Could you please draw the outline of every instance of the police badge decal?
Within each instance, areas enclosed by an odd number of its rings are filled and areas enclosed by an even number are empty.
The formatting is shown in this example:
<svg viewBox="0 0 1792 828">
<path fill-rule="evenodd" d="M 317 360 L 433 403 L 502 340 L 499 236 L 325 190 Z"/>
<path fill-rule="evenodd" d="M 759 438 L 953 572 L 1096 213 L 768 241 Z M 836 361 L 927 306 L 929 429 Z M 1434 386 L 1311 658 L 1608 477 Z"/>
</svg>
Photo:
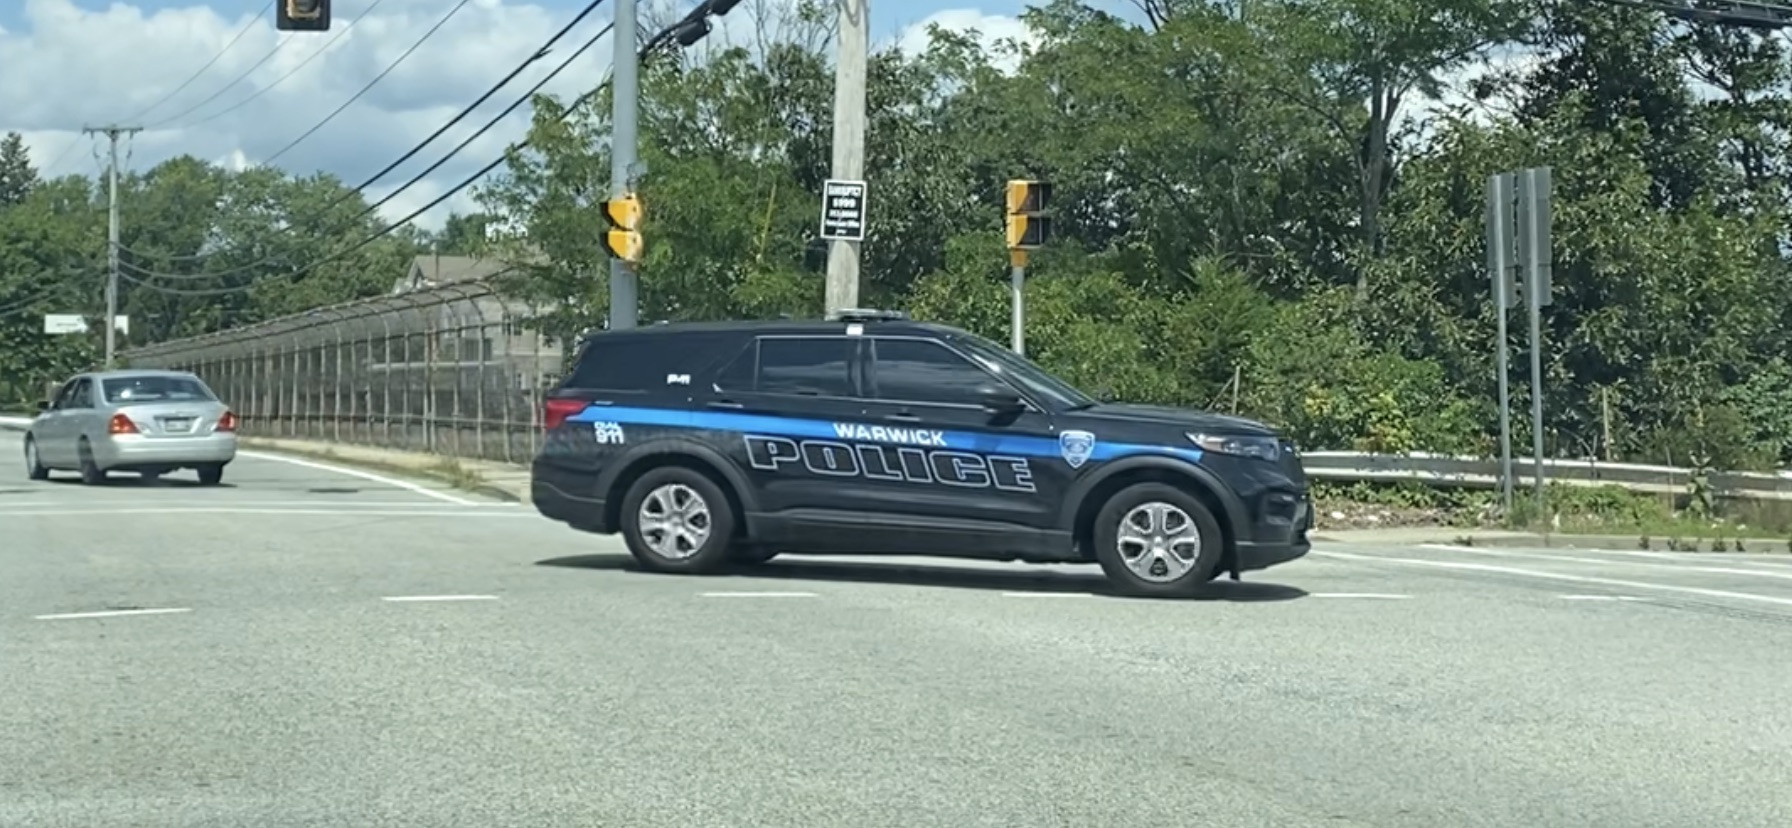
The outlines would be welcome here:
<svg viewBox="0 0 1792 828">
<path fill-rule="evenodd" d="M 1096 438 L 1092 432 L 1079 430 L 1064 430 L 1059 437 L 1059 444 L 1061 456 L 1072 469 L 1080 468 L 1091 457 Z"/>
</svg>

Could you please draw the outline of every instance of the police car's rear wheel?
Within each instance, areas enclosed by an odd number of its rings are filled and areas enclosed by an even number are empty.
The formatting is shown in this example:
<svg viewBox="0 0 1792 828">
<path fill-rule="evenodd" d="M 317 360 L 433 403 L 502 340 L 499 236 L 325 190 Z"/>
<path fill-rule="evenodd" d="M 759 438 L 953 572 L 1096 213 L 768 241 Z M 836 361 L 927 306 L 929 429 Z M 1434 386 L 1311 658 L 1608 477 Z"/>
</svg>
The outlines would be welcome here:
<svg viewBox="0 0 1792 828">
<path fill-rule="evenodd" d="M 647 472 L 632 485 L 623 503 L 623 535 L 632 554 L 644 568 L 659 571 L 693 573 L 714 571 L 728 563 L 728 548 L 734 529 L 734 517 L 725 495 L 711 480 L 697 472 L 681 467 L 666 467 Z"/>
<path fill-rule="evenodd" d="M 1211 580 L 1225 547 L 1219 523 L 1198 499 L 1172 486 L 1158 483 L 1143 483 L 1126 488 L 1108 500 L 1097 517 L 1094 536 L 1098 561 L 1109 579 L 1126 592 L 1156 597 L 1180 597 L 1195 593 Z"/>
</svg>

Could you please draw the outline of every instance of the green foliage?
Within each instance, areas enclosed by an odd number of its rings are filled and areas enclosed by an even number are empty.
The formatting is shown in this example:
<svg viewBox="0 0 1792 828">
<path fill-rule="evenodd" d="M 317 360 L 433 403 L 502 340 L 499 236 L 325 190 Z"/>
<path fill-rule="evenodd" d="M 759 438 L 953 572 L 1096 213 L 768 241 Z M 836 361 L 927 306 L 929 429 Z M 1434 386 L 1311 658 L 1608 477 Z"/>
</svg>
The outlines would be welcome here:
<svg viewBox="0 0 1792 828">
<path fill-rule="evenodd" d="M 984 47 L 971 35 L 936 31 L 926 49 L 875 54 L 868 81 L 870 234 L 861 249 L 861 304 L 898 307 L 1005 342 L 1009 339 L 1008 264 L 1001 237 L 1002 182 L 1021 175 L 1054 181 L 1055 240 L 1032 258 L 1026 289 L 1028 354 L 1093 393 L 1161 404 L 1231 410 L 1275 424 L 1310 449 L 1491 454 L 1496 426 L 1495 325 L 1483 249 L 1484 188 L 1489 174 L 1539 164 L 1556 171 L 1554 301 L 1542 314 L 1546 450 L 1553 455 L 1752 469 L 1792 463 L 1792 265 L 1792 63 L 1785 42 L 1760 33 L 1678 24 L 1635 6 L 1521 0 L 1150 0 L 1142 26 L 1089 1 L 1051 0 L 1026 12 L 1031 44 Z M 409 233 L 298 280 L 277 277 L 371 228 L 336 181 L 257 170 L 236 174 L 183 158 L 125 180 L 125 243 L 136 268 L 205 274 L 178 287 L 233 290 L 225 296 L 181 296 L 128 284 L 126 302 L 137 336 L 180 336 L 382 291 L 417 249 L 502 256 L 516 267 L 505 289 L 548 308 L 540 327 L 559 335 L 605 324 L 608 299 L 601 205 L 610 192 L 608 100 L 604 94 L 563 121 L 564 102 L 538 99 L 528 145 L 480 189 L 481 209 L 432 234 Z M 816 240 L 819 191 L 831 164 L 833 88 L 825 4 L 810 1 L 755 37 L 755 49 L 715 48 L 654 61 L 644 71 L 641 122 L 647 253 L 640 270 L 643 321 L 819 314 L 826 248 Z M 104 238 L 100 195 L 89 181 L 41 182 L 0 142 L 0 344 L 6 369 L 44 374 L 90 356 L 77 337 L 52 341 L 30 331 L 45 307 L 90 310 Z M 1530 445 L 1525 314 L 1510 314 L 1514 442 Z M 1567 489 L 1569 507 L 1617 520 L 1643 517 Z M 75 270 L 67 296 L 36 300 L 21 288 Z M 1480 499 L 1423 508 L 1481 509 Z M 1525 62 L 1491 62 L 1518 47 Z M 488 226 L 516 228 L 488 241 Z"/>
<path fill-rule="evenodd" d="M 0 138 L 0 208 L 10 207 L 24 200 L 38 182 L 37 171 L 32 165 L 21 133 L 11 132 Z"/>
</svg>

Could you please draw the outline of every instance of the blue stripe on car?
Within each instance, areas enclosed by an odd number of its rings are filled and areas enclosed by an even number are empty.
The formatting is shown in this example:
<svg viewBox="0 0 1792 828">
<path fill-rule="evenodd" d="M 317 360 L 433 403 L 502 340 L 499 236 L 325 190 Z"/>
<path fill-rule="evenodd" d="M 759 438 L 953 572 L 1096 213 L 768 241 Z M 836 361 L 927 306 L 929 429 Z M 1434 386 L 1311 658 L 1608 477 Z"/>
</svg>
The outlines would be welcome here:
<svg viewBox="0 0 1792 828">
<path fill-rule="evenodd" d="M 723 412 L 592 405 L 567 420 L 580 423 L 613 422 L 618 424 L 744 432 L 801 439 L 853 440 L 836 432 L 835 424 L 915 431 L 941 431 L 949 447 L 982 453 L 1034 457 L 1059 457 L 1063 453 L 1056 439 L 1019 435 L 934 429 L 918 426 L 875 426 L 850 420 L 828 420 Z M 1156 445 L 1102 442 L 1097 434 L 1089 460 L 1104 461 L 1142 455 L 1170 456 L 1194 462 L 1202 461 L 1201 449 Z"/>
</svg>

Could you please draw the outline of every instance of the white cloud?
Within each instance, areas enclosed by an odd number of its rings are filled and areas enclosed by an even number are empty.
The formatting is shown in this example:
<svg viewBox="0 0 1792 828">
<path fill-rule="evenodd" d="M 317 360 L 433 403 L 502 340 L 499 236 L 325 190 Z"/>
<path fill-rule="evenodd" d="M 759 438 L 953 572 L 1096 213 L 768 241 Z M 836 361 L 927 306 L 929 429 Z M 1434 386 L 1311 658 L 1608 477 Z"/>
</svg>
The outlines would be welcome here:
<svg viewBox="0 0 1792 828">
<path fill-rule="evenodd" d="M 905 26 L 895 39 L 895 45 L 905 53 L 912 55 L 924 52 L 930 44 L 930 28 L 935 25 L 945 30 L 965 33 L 976 32 L 981 45 L 997 58 L 994 64 L 1003 71 L 1012 72 L 1018 68 L 1019 57 L 1010 50 L 1002 48 L 1003 44 L 1011 42 L 1026 46 L 1036 45 L 1040 40 L 1021 20 L 1013 16 L 988 14 L 973 8 L 961 8 L 938 11 L 915 23 Z"/>
<path fill-rule="evenodd" d="M 222 12 L 200 0 L 152 11 L 126 0 L 99 7 L 76 0 L 23 0 L 22 24 L 0 32 L 0 113 L 0 132 L 20 131 L 47 175 L 98 174 L 104 139 L 80 134 L 81 126 L 114 123 L 147 127 L 126 145 L 130 169 L 143 170 L 174 156 L 190 155 L 237 170 L 268 161 L 300 175 L 323 169 L 355 185 L 408 151 L 533 52 L 574 15 L 573 6 L 548 7 L 540 0 L 472 0 L 408 58 L 326 125 L 286 153 L 280 151 L 367 85 L 452 9 L 454 0 L 337 0 L 333 30 L 323 33 L 278 33 L 264 2 L 215 1 Z M 369 190 L 370 198 L 382 198 L 465 139 L 610 21 L 610 7 L 602 6 L 504 90 Z M 832 27 L 804 23 L 793 13 L 798 0 L 748 0 L 714 23 L 714 30 L 691 57 L 728 43 L 755 48 L 768 40 L 794 39 L 820 46 Z M 380 209 L 387 221 L 403 218 L 489 162 L 526 131 L 530 111 L 526 104 L 428 177 Z M 891 43 L 909 52 L 924 47 L 927 25 L 980 32 L 985 43 L 1029 35 L 1017 19 L 967 9 L 940 10 L 900 30 Z M 607 76 L 611 41 L 606 37 L 544 88 L 563 97 L 577 95 Z M 643 0 L 643 27 L 668 24 L 690 5 L 682 0 Z M 475 210 L 471 187 L 418 219 L 423 227 L 439 227 L 450 210 Z M 222 55 L 194 81 L 175 91 L 220 51 Z"/>
<path fill-rule="evenodd" d="M 329 115 L 383 71 L 454 7 L 448 0 L 338 0 L 332 32 L 291 34 L 276 31 L 264 3 L 251 3 L 252 11 L 227 16 L 200 4 L 148 12 L 125 1 L 90 10 L 70 0 L 24 0 L 24 26 L 0 33 L 0 66 L 31 70 L 0 72 L 0 132 L 19 130 L 48 174 L 96 173 L 96 139 L 81 137 L 81 126 L 131 120 L 148 128 L 129 143 L 131 168 L 141 170 L 186 153 L 236 169 L 264 161 Z M 548 9 L 527 0 L 473 0 L 366 94 L 274 163 L 297 173 L 326 169 L 354 185 L 398 158 L 526 58 L 572 17 L 573 11 Z M 437 160 L 518 97 L 611 19 L 602 7 L 556 44 L 553 51 L 427 148 L 369 190 L 380 198 Z M 526 131 L 530 109 L 526 104 L 431 175 L 380 210 L 387 219 L 401 218 L 489 162 Z M 543 90 L 563 96 L 577 95 L 607 75 L 610 39 L 604 38 Z M 248 31 L 199 78 L 147 113 L 142 112 L 181 84 L 247 27 Z M 449 209 L 472 209 L 470 189 L 420 219 L 423 226 L 439 226 Z M 322 49 L 328 49 L 289 77 L 279 80 Z M 219 92 L 215 99 L 183 116 L 183 112 Z"/>
</svg>

